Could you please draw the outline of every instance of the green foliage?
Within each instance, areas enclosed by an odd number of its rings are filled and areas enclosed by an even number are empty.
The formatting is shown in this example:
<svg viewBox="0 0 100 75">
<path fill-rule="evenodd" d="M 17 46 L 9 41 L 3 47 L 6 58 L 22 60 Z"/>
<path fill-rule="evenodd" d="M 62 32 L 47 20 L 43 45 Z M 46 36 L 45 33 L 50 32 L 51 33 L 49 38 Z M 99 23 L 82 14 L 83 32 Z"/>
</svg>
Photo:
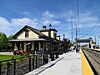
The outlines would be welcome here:
<svg viewBox="0 0 100 75">
<path fill-rule="evenodd" d="M 10 35 L 8 38 L 8 40 L 12 40 L 12 36 L 14 35 Z M 12 47 L 12 43 L 8 43 L 8 46 L 9 48 Z"/>
<path fill-rule="evenodd" d="M 6 34 L 5 34 L 1 32 L 0 33 L 0 50 L 6 49 L 8 47 L 7 42 L 8 40 Z"/>
<path fill-rule="evenodd" d="M 0 51 L 8 51 L 6 50 L 10 47 L 8 46 L 12 46 L 12 44 L 8 43 L 8 39 L 9 41 L 12 37 L 11 36 L 7 37 L 7 35 L 1 32 L 0 33 Z"/>
<path fill-rule="evenodd" d="M 24 57 L 25 56 L 15 55 L 0 55 L 0 61 L 9 60 L 16 59 Z"/>
<path fill-rule="evenodd" d="M 65 39 L 64 38 L 61 44 L 62 48 L 67 49 L 69 49 L 72 45 L 73 44 L 69 41 L 71 40 Z"/>
</svg>

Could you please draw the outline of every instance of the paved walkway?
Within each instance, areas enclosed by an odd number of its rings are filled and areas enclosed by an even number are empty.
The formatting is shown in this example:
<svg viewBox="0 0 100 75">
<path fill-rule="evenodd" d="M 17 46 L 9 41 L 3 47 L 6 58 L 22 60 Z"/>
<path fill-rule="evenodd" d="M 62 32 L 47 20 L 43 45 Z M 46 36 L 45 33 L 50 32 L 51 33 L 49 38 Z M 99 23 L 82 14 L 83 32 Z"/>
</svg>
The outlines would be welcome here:
<svg viewBox="0 0 100 75">
<path fill-rule="evenodd" d="M 13 55 L 13 52 L 0 52 L 0 55 Z"/>
<path fill-rule="evenodd" d="M 82 70 L 81 59 L 81 55 L 78 53 L 72 52 L 67 53 L 60 56 L 65 58 L 63 58 L 63 59 L 58 62 L 53 66 L 40 73 L 39 75 L 82 75 Z"/>
</svg>

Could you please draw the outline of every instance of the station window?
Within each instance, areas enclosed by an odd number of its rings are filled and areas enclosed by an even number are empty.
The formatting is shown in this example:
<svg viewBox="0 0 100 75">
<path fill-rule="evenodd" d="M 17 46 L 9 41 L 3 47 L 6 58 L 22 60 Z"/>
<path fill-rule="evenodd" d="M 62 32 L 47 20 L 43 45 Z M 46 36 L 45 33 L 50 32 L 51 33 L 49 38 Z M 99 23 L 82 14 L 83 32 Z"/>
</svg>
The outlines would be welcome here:
<svg viewBox="0 0 100 75">
<path fill-rule="evenodd" d="M 55 32 L 54 35 L 54 39 L 56 39 L 57 34 Z"/>
<path fill-rule="evenodd" d="M 25 37 L 29 37 L 29 30 L 25 30 Z"/>
</svg>

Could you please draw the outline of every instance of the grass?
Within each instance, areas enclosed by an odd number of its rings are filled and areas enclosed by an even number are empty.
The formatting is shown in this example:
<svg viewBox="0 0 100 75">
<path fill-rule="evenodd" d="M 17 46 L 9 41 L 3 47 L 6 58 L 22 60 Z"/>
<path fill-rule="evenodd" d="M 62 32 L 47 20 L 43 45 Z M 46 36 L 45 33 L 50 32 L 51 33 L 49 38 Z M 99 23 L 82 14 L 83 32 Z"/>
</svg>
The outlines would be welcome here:
<svg viewBox="0 0 100 75">
<path fill-rule="evenodd" d="M 12 60 L 13 59 L 18 59 L 16 60 L 23 58 L 25 56 L 15 55 L 0 55 L 0 60 L 1 62 L 0 65 L 1 63 L 3 67 L 7 68 L 7 66 L 6 66 L 8 62 Z M 9 63 L 9 65 L 10 65 L 10 64 Z"/>
<path fill-rule="evenodd" d="M 0 55 L 0 61 L 5 61 L 14 59 L 18 59 L 16 60 L 23 58 L 24 57 L 33 56 L 30 54 L 26 54 L 28 55 L 21 55 L 23 56 L 19 55 Z"/>
<path fill-rule="evenodd" d="M 16 55 L 0 55 L 0 61 L 4 61 L 9 60 L 22 58 L 24 56 Z"/>
</svg>

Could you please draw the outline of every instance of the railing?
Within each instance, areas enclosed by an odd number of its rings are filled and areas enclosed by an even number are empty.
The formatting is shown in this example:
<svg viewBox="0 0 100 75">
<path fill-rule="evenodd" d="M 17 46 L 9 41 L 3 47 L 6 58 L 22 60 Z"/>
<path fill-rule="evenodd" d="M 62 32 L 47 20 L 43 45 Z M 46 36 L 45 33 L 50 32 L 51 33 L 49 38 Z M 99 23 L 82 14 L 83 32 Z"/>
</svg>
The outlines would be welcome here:
<svg viewBox="0 0 100 75">
<path fill-rule="evenodd" d="M 0 75 L 23 75 L 41 66 L 47 63 L 48 63 L 48 58 L 50 57 L 46 58 L 45 59 L 45 55 L 47 54 L 47 57 L 49 54 L 49 52 L 48 52 L 45 54 L 41 55 L 42 54 L 37 53 L 39 54 L 33 54 L 23 57 L 15 59 L 11 58 L 13 59 L 9 60 L 0 61 Z M 56 54 L 59 55 L 57 53 L 59 52 L 55 51 L 54 54 L 55 56 Z"/>
<path fill-rule="evenodd" d="M 43 66 L 43 59 L 37 55 L 32 55 L 34 56 L 29 56 L 17 59 L 7 60 L 4 61 L 0 61 L 0 75 L 24 75 L 24 74 L 29 72 L 41 66 L 42 64 Z"/>
</svg>

